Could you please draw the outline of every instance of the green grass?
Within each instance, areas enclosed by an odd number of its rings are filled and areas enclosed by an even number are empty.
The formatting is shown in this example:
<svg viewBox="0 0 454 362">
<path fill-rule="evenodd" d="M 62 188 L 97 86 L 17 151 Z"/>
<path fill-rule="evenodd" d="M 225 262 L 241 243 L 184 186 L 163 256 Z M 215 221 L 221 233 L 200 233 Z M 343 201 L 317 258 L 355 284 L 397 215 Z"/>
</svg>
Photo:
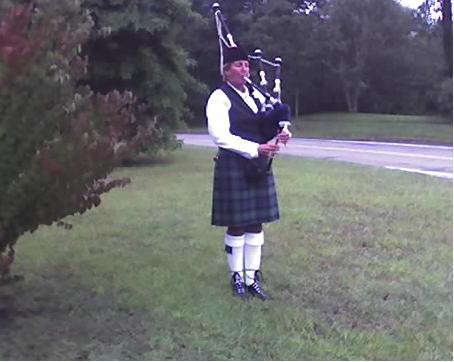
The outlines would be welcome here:
<svg viewBox="0 0 454 362">
<path fill-rule="evenodd" d="M 210 226 L 212 167 L 213 150 L 186 148 L 174 155 L 172 161 L 149 166 L 121 168 L 114 175 L 132 177 L 132 184 L 123 189 L 115 189 L 105 196 L 100 207 L 83 215 L 66 218 L 74 225 L 73 230 L 43 226 L 33 234 L 24 235 L 18 242 L 15 272 L 25 275 L 25 281 L 0 288 L 3 298 L 0 302 L 0 359 L 44 359 L 241 360 L 452 360 L 452 183 L 445 180 L 366 167 L 281 156 L 275 160 L 275 171 L 281 208 L 281 222 L 266 225 L 263 270 L 267 289 L 273 296 L 273 300 L 241 302 L 231 296 L 223 245 L 223 229 Z"/>
<path fill-rule="evenodd" d="M 448 144 L 452 145 L 453 133 L 452 122 L 442 118 L 433 116 L 417 116 L 374 114 L 359 113 L 355 114 L 341 113 L 322 113 L 304 116 L 293 122 L 295 134 L 299 136 L 311 138 L 358 139 L 363 140 L 386 141 L 431 143 Z"/>
<path fill-rule="evenodd" d="M 354 114 L 348 113 L 317 113 L 303 116 L 293 120 L 291 130 L 296 137 L 331 139 L 362 140 L 404 142 L 438 144 L 443 144 L 452 145 L 453 135 L 452 120 L 448 120 L 437 116 L 416 116 L 358 113 Z M 199 127 L 186 130 L 181 130 L 182 132 L 207 133 L 206 127 Z"/>
</svg>

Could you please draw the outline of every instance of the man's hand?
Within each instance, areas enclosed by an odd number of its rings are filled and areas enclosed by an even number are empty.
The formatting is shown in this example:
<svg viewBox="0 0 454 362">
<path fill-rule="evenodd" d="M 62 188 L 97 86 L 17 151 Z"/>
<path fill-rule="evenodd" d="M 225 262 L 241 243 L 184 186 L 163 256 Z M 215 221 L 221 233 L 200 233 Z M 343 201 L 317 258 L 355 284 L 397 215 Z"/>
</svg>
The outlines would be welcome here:
<svg viewBox="0 0 454 362">
<path fill-rule="evenodd" d="M 268 143 L 264 144 L 260 144 L 258 148 L 258 153 L 269 157 L 271 157 L 279 151 L 279 145 L 277 144 L 271 143 Z"/>
<path fill-rule="evenodd" d="M 288 141 L 289 141 L 292 136 L 293 135 L 289 132 L 280 132 L 279 134 L 278 132 L 277 138 L 282 144 L 286 145 Z"/>
</svg>

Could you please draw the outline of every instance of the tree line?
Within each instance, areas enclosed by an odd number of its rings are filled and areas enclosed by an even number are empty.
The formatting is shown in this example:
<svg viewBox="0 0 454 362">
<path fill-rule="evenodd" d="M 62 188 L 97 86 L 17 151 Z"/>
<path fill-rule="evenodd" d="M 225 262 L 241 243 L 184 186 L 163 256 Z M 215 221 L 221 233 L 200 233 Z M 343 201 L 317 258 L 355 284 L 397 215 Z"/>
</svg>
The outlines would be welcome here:
<svg viewBox="0 0 454 362">
<path fill-rule="evenodd" d="M 417 10 L 407 9 L 394 0 L 322 0 L 306 1 L 284 0 L 257 0 L 253 1 L 219 1 L 233 34 L 251 51 L 260 47 L 268 57 L 282 56 L 283 60 L 282 74 L 284 98 L 291 104 L 295 114 L 334 111 L 364 112 L 400 114 L 452 114 L 452 30 L 451 1 L 428 0 Z M 210 1 L 193 1 L 194 9 L 207 19 L 206 26 L 201 26 L 199 33 L 189 45 L 190 53 L 199 62 L 193 74 L 212 88 L 218 81 L 217 72 L 218 53 L 214 27 L 210 18 Z M 443 16 L 434 20 L 434 12 Z"/>
</svg>

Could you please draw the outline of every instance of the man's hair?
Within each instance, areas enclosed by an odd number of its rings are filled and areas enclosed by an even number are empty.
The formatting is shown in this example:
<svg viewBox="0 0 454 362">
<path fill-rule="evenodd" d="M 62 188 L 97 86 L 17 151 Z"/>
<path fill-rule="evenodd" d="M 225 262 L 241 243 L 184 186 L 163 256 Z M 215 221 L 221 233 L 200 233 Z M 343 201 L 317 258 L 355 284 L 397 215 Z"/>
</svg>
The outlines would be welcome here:
<svg viewBox="0 0 454 362">
<path fill-rule="evenodd" d="M 223 65 L 222 72 L 222 80 L 225 82 L 226 81 L 225 72 L 229 70 L 232 64 L 233 63 L 227 63 Z"/>
</svg>

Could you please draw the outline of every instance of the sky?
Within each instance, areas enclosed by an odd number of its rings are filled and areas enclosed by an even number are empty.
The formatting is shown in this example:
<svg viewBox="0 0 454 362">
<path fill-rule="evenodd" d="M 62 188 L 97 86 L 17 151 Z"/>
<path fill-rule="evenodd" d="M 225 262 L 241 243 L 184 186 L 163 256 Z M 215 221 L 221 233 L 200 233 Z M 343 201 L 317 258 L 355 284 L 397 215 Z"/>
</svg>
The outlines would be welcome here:
<svg viewBox="0 0 454 362">
<path fill-rule="evenodd" d="M 402 5 L 405 6 L 412 8 L 416 8 L 425 0 L 399 0 Z"/>
</svg>

